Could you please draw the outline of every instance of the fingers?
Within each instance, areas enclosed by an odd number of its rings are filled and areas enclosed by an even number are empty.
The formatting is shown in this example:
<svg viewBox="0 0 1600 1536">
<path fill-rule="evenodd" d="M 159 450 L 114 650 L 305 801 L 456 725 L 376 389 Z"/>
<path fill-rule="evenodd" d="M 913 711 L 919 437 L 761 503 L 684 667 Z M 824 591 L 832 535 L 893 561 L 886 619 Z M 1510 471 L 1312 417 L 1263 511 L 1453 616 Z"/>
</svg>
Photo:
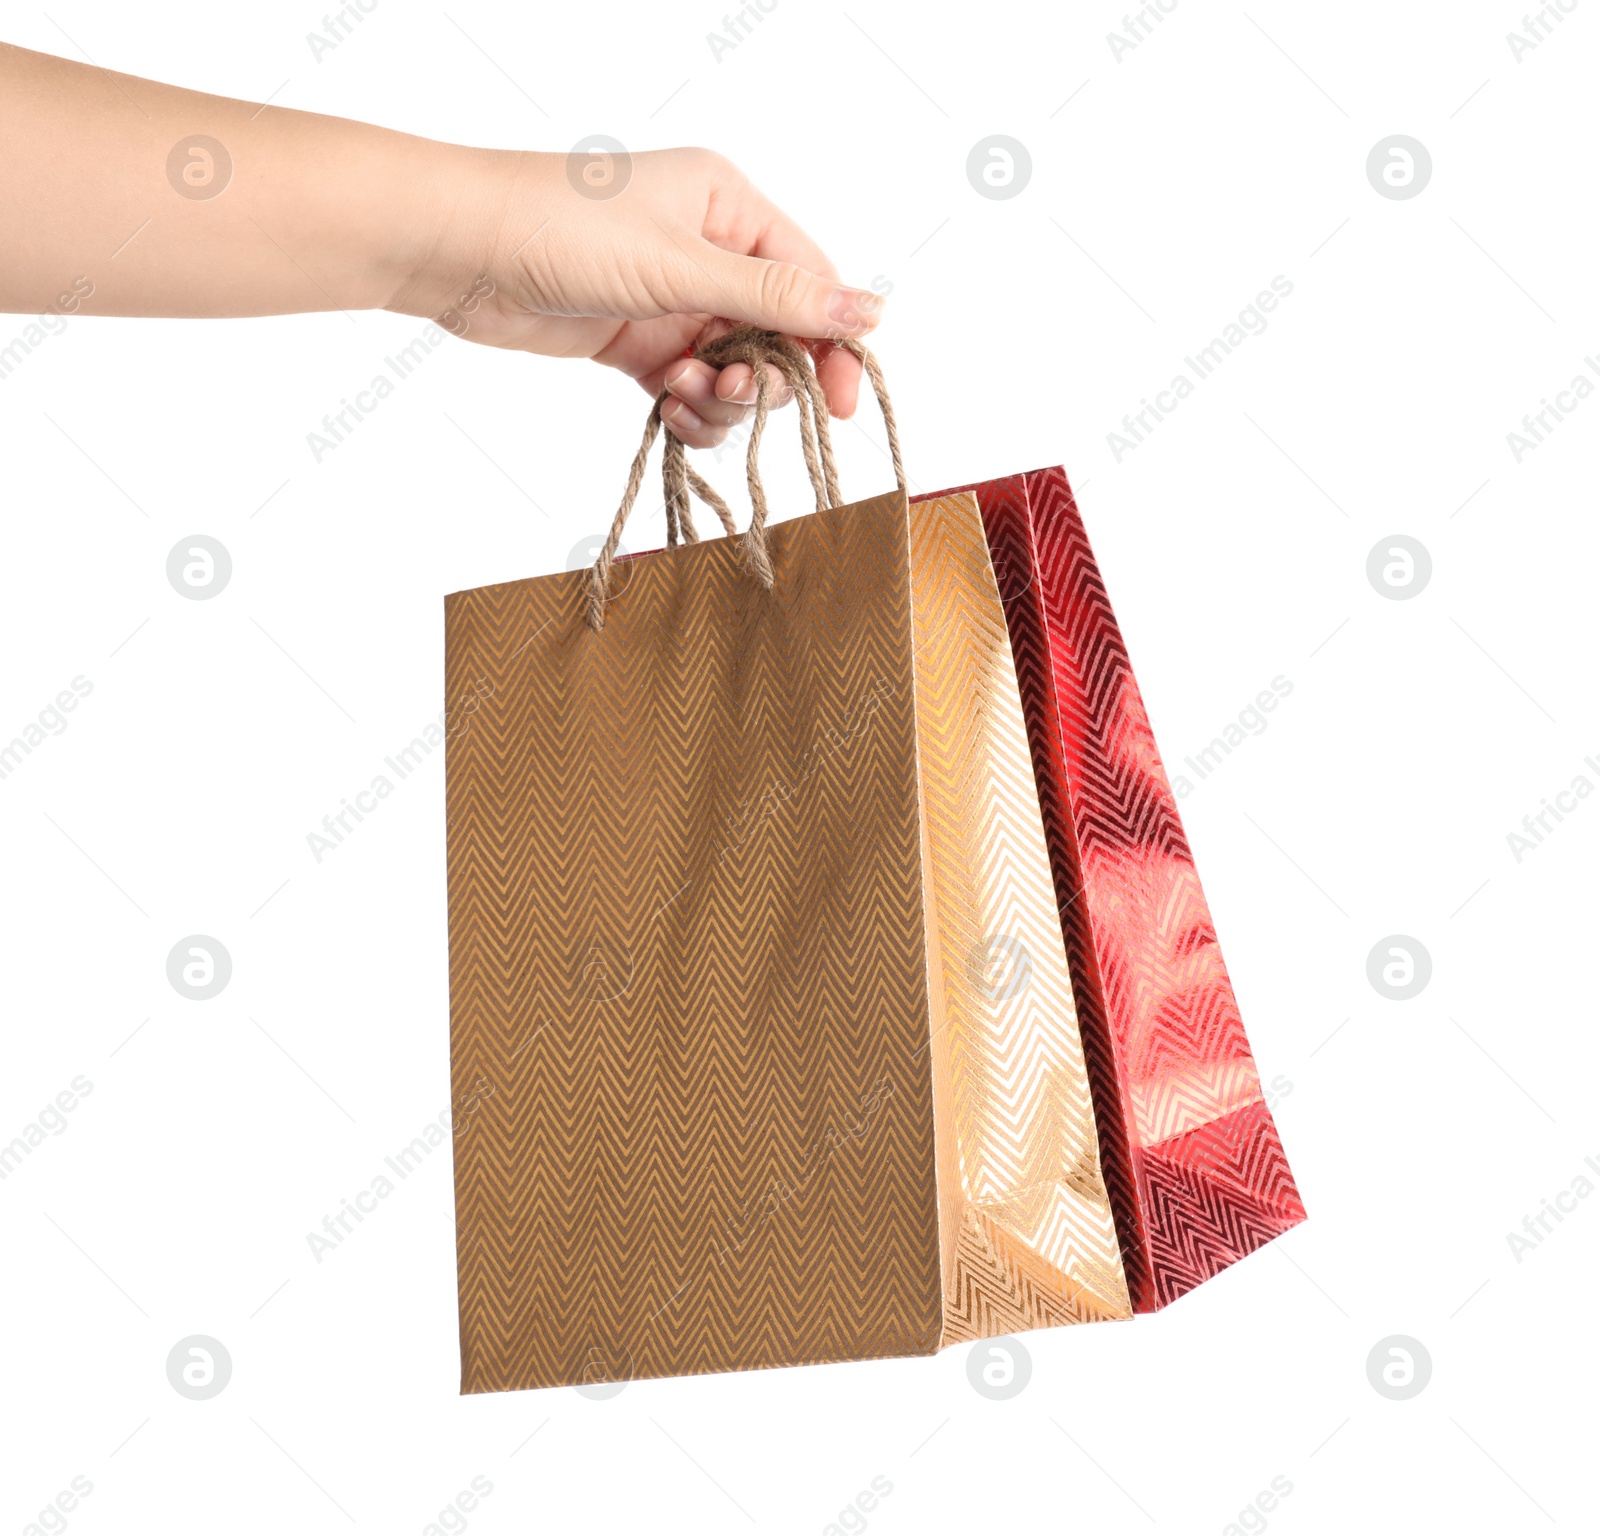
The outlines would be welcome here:
<svg viewBox="0 0 1600 1536">
<path fill-rule="evenodd" d="M 670 398 L 663 404 L 662 418 L 671 431 L 690 447 L 711 448 L 724 440 L 729 429 L 747 418 L 758 393 L 753 371 L 747 364 L 734 364 L 719 370 L 697 359 L 684 359 L 667 368 L 663 383 Z M 767 367 L 770 406 L 779 407 L 792 401 L 792 392 L 782 377 Z"/>
<path fill-rule="evenodd" d="M 851 288 L 788 263 L 738 255 L 702 241 L 695 259 L 677 265 L 674 301 L 686 312 L 707 312 L 810 340 L 831 415 L 846 418 L 855 410 L 861 372 L 859 363 L 849 351 L 830 344 L 830 340 L 867 335 L 878 323 L 883 301 L 872 291 Z M 714 410 L 692 422 L 679 411 L 662 416 L 686 442 L 701 445 L 693 433 L 722 424 L 722 416 Z M 684 410 L 695 403 L 684 397 Z"/>
<path fill-rule="evenodd" d="M 831 262 L 810 237 L 729 163 L 700 151 L 665 152 L 692 157 L 692 167 L 708 176 L 709 190 L 695 233 L 656 222 L 657 237 L 647 241 L 653 260 L 644 288 L 650 313 L 620 330 L 624 338 L 667 321 L 696 319 L 698 336 L 743 321 L 801 340 L 811 350 L 830 415 L 841 419 L 855 412 L 862 367 L 852 354 L 833 343 L 870 334 L 880 320 L 884 302 L 878 293 L 841 283 Z M 621 358 L 622 346 L 612 346 L 601 359 L 627 368 L 648 389 L 666 388 L 671 398 L 663 405 L 663 420 L 686 443 L 705 447 L 720 442 L 754 399 L 750 372 L 743 364 L 723 370 L 720 378 L 702 364 L 691 367 L 665 347 L 641 367 Z M 774 405 L 788 400 L 789 391 L 780 385 L 773 393 Z"/>
<path fill-rule="evenodd" d="M 746 406 L 756 404 L 758 391 L 753 369 L 747 364 L 739 363 L 723 367 L 717 377 L 716 391 L 720 399 Z M 792 396 L 787 383 L 766 367 L 770 404 L 784 405 Z"/>
<path fill-rule="evenodd" d="M 838 272 L 821 248 L 787 214 L 728 165 L 716 181 L 702 232 L 707 241 L 732 253 L 791 265 L 828 281 L 834 290 L 829 303 L 829 325 L 824 328 L 773 326 L 801 338 L 812 338 L 810 345 L 831 415 L 839 419 L 852 415 L 856 404 L 862 367 L 851 353 L 816 338 L 862 336 L 875 327 L 883 310 L 879 295 L 837 283 Z"/>
<path fill-rule="evenodd" d="M 853 353 L 843 348 L 824 343 L 813 348 L 817 374 L 827 400 L 830 415 L 842 419 L 851 417 L 857 406 L 863 367 Z"/>
<path fill-rule="evenodd" d="M 880 295 L 838 283 L 838 270 L 820 247 L 792 218 L 729 165 L 715 182 L 702 234 L 713 244 L 733 253 L 789 264 L 827 279 L 834 287 L 827 330 L 789 330 L 799 338 L 860 336 L 875 327 L 884 310 Z M 851 353 L 814 338 L 810 345 L 830 416 L 849 416 L 855 410 L 862 366 Z"/>
<path fill-rule="evenodd" d="M 836 280 L 788 262 L 736 254 L 702 239 L 675 269 L 673 276 L 678 306 L 687 311 L 707 312 L 807 339 L 865 336 L 877 325 L 883 303 L 876 293 L 839 284 Z"/>
</svg>

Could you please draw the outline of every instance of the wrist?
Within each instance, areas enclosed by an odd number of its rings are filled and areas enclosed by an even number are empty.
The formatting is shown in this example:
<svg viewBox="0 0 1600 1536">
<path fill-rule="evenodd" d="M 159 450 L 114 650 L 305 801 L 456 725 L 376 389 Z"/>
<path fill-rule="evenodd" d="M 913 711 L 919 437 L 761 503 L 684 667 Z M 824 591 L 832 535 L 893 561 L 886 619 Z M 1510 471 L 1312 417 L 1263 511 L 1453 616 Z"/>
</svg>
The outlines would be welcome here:
<svg viewBox="0 0 1600 1536">
<path fill-rule="evenodd" d="M 383 309 L 444 322 L 479 290 L 480 279 L 491 270 L 505 217 L 528 170 L 523 162 L 544 157 L 413 139 L 399 166 L 396 207 L 391 207 L 387 233 L 375 254 Z"/>
</svg>

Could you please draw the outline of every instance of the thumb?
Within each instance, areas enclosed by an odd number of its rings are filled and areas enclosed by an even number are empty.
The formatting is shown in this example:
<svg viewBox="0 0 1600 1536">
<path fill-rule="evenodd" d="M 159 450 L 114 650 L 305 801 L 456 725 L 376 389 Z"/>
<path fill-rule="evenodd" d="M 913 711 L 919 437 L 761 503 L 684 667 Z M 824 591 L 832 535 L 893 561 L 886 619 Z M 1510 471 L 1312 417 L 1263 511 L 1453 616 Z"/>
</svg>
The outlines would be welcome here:
<svg viewBox="0 0 1600 1536">
<path fill-rule="evenodd" d="M 876 293 L 839 284 L 838 279 L 815 274 L 793 264 L 737 254 L 700 239 L 685 254 L 686 260 L 675 269 L 672 300 L 682 312 L 712 314 L 806 339 L 838 339 L 863 336 L 875 328 L 882 314 L 882 298 Z"/>
</svg>

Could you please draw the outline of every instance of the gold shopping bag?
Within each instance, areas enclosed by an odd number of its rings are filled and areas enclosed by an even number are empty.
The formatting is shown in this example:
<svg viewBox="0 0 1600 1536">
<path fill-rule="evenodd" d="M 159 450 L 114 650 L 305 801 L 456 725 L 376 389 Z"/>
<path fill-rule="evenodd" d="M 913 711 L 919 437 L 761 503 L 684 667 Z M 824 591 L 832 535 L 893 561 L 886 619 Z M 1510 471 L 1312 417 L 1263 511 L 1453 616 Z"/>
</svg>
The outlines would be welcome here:
<svg viewBox="0 0 1600 1536">
<path fill-rule="evenodd" d="M 446 687 L 474 703 L 447 754 L 452 1082 L 463 1393 L 936 1352 L 947 1343 L 1129 1314 L 1006 626 L 975 500 L 967 493 L 909 507 L 889 407 L 870 354 L 901 486 L 895 493 L 840 507 L 824 405 L 804 352 L 773 334 L 742 328 L 700 350 L 712 362 L 754 361 L 762 387 L 749 446 L 751 531 L 732 537 L 732 515 L 667 438 L 667 550 L 613 558 L 660 419 L 657 401 L 612 533 L 594 569 L 493 585 L 446 598 Z M 819 510 L 769 527 L 755 460 L 768 406 L 764 359 L 792 383 Z M 689 516 L 689 485 L 714 506 L 731 536 L 699 542 Z"/>
</svg>

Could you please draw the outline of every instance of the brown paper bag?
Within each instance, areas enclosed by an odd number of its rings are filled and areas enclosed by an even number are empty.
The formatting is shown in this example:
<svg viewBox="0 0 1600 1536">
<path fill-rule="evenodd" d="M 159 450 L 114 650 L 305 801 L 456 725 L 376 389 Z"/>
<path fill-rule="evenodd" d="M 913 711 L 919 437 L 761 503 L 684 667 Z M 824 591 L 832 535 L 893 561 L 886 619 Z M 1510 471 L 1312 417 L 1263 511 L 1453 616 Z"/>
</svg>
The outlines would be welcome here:
<svg viewBox="0 0 1600 1536">
<path fill-rule="evenodd" d="M 769 527 L 755 460 L 768 405 L 765 372 L 748 452 L 754 518 L 747 535 L 696 541 L 686 486 L 732 517 L 667 441 L 668 550 L 626 560 L 614 556 L 660 418 L 657 401 L 621 510 L 594 570 L 480 587 L 445 599 L 448 696 L 475 701 L 447 756 L 452 1059 L 462 1391 L 488 1391 L 932 1352 L 956 1341 L 1129 1313 L 1005 623 L 974 498 L 963 494 L 909 508 L 880 377 L 900 490 L 841 508 L 820 395 L 803 351 L 768 333 L 743 329 L 701 350 L 713 362 L 770 360 L 793 384 L 819 511 Z"/>
</svg>

